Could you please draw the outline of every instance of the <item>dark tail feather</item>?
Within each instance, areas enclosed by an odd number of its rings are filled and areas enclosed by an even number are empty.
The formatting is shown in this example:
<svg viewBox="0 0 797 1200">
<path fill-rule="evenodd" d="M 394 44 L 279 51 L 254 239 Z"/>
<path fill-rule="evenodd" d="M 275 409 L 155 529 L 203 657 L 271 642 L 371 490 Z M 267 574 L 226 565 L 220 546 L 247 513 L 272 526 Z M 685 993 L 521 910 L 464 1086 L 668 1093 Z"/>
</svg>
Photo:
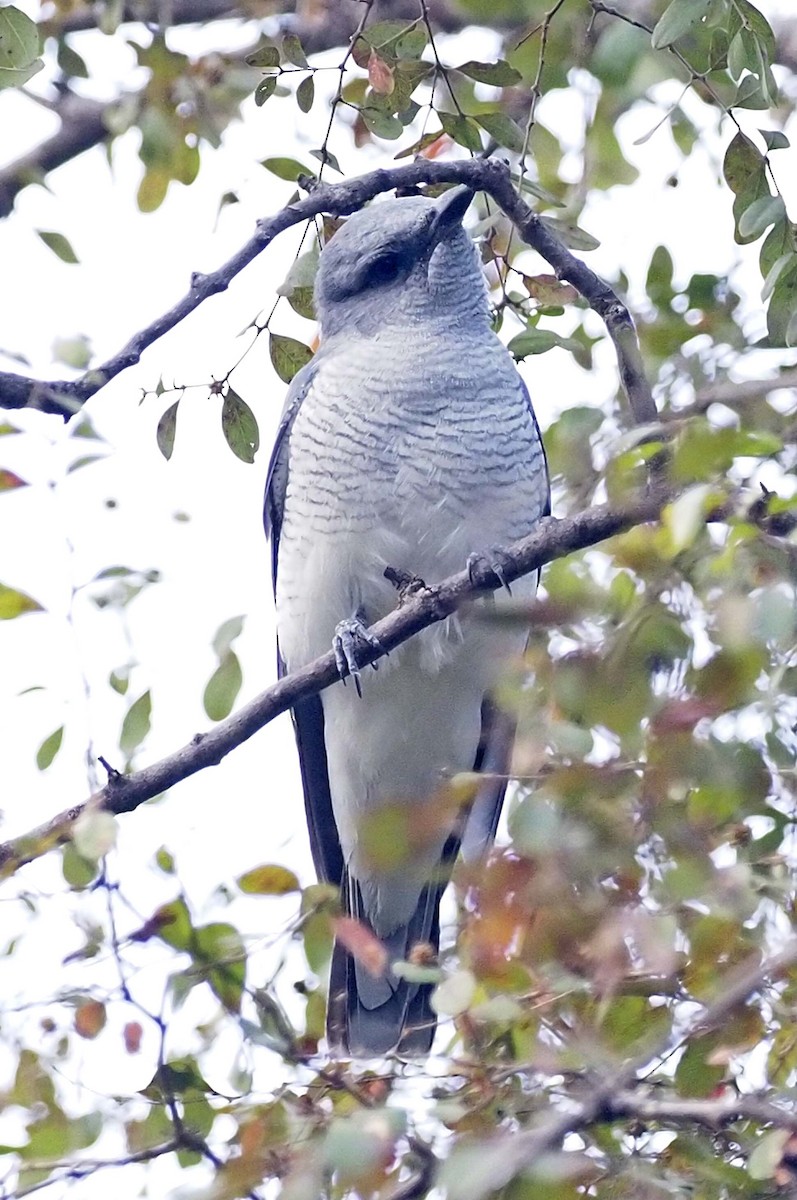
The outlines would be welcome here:
<svg viewBox="0 0 797 1200">
<path fill-rule="evenodd" d="M 327 1018 L 327 1035 L 331 1052 L 366 1056 L 393 1052 L 410 1055 L 428 1054 L 432 1046 L 436 1025 L 436 1017 L 430 1006 L 431 985 L 405 981 L 388 972 L 384 978 L 375 981 L 342 945 L 336 944 L 333 951 Z M 410 923 L 383 940 L 387 949 L 389 963 L 407 958 L 413 946 L 419 943 L 430 944 L 436 955 L 439 944 L 439 908 L 442 889 L 440 884 L 430 884 L 424 889 Z M 344 896 L 348 895 L 351 914 L 365 923 L 357 885 L 344 889 Z"/>
</svg>

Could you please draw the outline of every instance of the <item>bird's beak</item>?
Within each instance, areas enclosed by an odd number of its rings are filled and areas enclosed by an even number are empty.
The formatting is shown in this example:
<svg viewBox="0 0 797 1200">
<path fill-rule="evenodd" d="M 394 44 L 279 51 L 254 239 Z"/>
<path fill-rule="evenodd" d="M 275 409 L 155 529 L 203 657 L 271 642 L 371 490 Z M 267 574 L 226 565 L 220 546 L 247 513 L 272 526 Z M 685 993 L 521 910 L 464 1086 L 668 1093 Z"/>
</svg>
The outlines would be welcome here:
<svg viewBox="0 0 797 1200">
<path fill-rule="evenodd" d="M 474 197 L 475 192 L 464 184 L 451 189 L 443 194 L 436 202 L 436 211 L 432 228 L 432 243 L 436 244 L 443 240 L 460 225 Z"/>
</svg>

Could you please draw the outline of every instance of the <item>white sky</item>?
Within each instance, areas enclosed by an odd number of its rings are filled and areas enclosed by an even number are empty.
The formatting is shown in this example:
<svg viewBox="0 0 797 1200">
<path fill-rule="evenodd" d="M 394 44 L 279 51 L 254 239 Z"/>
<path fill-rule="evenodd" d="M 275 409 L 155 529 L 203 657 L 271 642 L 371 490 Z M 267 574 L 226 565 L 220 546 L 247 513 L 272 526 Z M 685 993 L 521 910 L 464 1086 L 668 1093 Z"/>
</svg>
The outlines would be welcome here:
<svg viewBox="0 0 797 1200">
<path fill-rule="evenodd" d="M 130 695 L 153 691 L 153 727 L 138 764 L 162 758 L 208 725 L 200 695 L 216 662 L 209 644 L 219 623 L 246 613 L 246 629 L 236 646 L 246 672 L 242 701 L 274 680 L 273 613 L 261 519 L 262 488 L 270 445 L 285 390 L 269 366 L 267 342 L 262 338 L 232 379 L 261 422 L 261 448 L 254 467 L 239 463 L 225 447 L 218 427 L 220 402 L 197 388 L 182 403 L 174 457 L 166 464 L 155 446 L 155 427 L 168 398 L 138 400 L 158 379 L 202 382 L 224 374 L 245 344 L 235 336 L 262 309 L 268 310 L 293 258 L 300 231 L 284 234 L 220 296 L 209 301 L 87 406 L 112 451 L 107 460 L 64 478 L 64 467 L 78 453 L 57 419 L 10 414 L 30 436 L 0 439 L 0 467 L 16 470 L 34 486 L 0 497 L 0 581 L 32 593 L 49 611 L 0 625 L 0 837 L 19 833 L 88 795 L 84 758 L 89 730 L 96 751 L 119 763 L 117 740 L 125 705 L 106 687 L 107 674 L 128 658 L 123 632 L 114 615 L 79 599 L 69 620 L 70 590 L 111 564 L 160 569 L 164 580 L 133 602 L 128 613 L 136 661 Z M 135 133 L 116 144 L 112 170 L 98 148 L 59 170 L 44 188 L 26 188 L 0 232 L 4 286 L 0 309 L 0 347 L 27 355 L 32 375 L 62 376 L 64 369 L 50 360 L 53 338 L 86 333 L 100 361 L 186 292 L 191 272 L 218 267 L 249 237 L 257 218 L 275 212 L 294 190 L 257 166 L 258 159 L 281 152 L 303 159 L 320 142 L 327 114 L 320 100 L 308 119 L 287 102 L 272 100 L 261 110 L 248 101 L 215 154 L 203 148 L 201 176 L 190 189 L 174 185 L 160 211 L 142 217 L 133 198 L 141 172 Z M 312 881 L 290 722 L 283 716 L 213 769 L 177 786 L 166 799 L 120 819 L 120 844 L 113 871 L 144 917 L 175 892 L 174 882 L 143 868 L 164 842 L 176 855 L 180 882 L 196 905 L 207 910 L 216 884 L 262 862 L 281 861 Z M 734 247 L 729 198 L 715 183 L 726 132 L 682 165 L 665 124 L 647 143 L 630 151 L 642 179 L 593 203 L 582 222 L 603 244 L 588 260 L 593 269 L 612 275 L 620 265 L 631 277 L 636 303 L 653 247 L 661 240 L 671 248 L 680 280 L 695 271 L 728 272 L 739 260 L 754 320 L 758 289 L 757 247 Z M 59 857 L 20 872 L 0 893 L 0 926 L 7 936 L 24 929 L 19 957 L 0 962 L 0 995 L 46 999 L 63 980 L 61 959 L 80 944 L 71 913 L 97 911 L 96 898 L 47 904 L 48 920 L 31 924 L 13 897 L 18 889 L 59 892 Z M 581 373 L 564 350 L 532 358 L 522 368 L 544 428 L 556 412 L 577 403 L 600 404 L 615 390 L 610 353 L 603 348 L 595 375 Z M 52 117 L 18 95 L 0 93 L 0 160 L 11 160 L 52 129 Z M 82 1060 L 70 1065 L 86 1087 L 106 1091 L 107 1035 L 81 1046 Z M 234 912 L 250 929 L 279 929 L 295 907 L 289 901 L 242 902 Z M 574 91 L 544 99 L 539 115 L 559 131 L 581 128 L 583 102 Z M 135 87 L 130 52 L 103 38 L 100 58 L 110 94 L 118 78 Z M 149 1062 L 146 1053 L 114 1064 L 113 1092 L 144 1086 Z M 382 161 L 374 151 L 353 153 L 347 132 L 339 130 L 330 146 L 352 175 Z M 33 760 L 40 741 L 63 722 L 67 728 L 63 749 L 50 770 L 39 774 Z M 797 170 L 792 150 L 775 155 L 777 178 L 793 214 L 797 213 Z M 58 230 L 70 239 L 81 265 L 63 265 L 41 242 L 34 230 Z M 146 961 L 157 964 L 136 982 L 155 1005 L 168 954 L 147 946 Z M 652 106 L 623 118 L 622 135 L 629 141 L 650 129 L 660 115 Z M 313 329 L 282 304 L 272 327 L 309 340 Z M 484 58 L 487 49 L 482 36 L 462 39 L 454 56 Z M 231 25 L 216 41 L 222 47 L 251 42 Z M 757 369 L 796 359 L 794 352 L 760 355 Z M 102 1195 L 108 1181 L 103 1177 L 69 1194 Z M 229 189 L 242 199 L 216 216 L 218 197 Z M 69 972 L 82 987 L 90 984 L 95 965 Z M 791 11 L 785 2 L 759 5 L 767 13 Z M 190 40 L 183 30 L 169 39 L 177 50 Z M 0 357 L 0 369 L 27 369 Z M 133 1018 L 118 1006 L 115 1025 Z M 665 186 L 677 169 L 679 188 Z M 20 697 L 33 684 L 46 689 Z M 744 114 L 753 129 L 759 114 Z"/>
</svg>

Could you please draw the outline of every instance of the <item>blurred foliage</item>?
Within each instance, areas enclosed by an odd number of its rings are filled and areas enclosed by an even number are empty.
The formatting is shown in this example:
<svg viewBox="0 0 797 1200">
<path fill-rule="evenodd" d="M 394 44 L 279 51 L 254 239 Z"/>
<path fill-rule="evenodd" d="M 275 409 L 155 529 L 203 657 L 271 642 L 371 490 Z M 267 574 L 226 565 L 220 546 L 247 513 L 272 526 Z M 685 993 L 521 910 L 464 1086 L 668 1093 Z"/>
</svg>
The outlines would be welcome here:
<svg viewBox="0 0 797 1200">
<path fill-rule="evenodd" d="M 308 4 L 281 23 L 272 4 L 232 5 L 253 35 L 246 51 L 225 51 L 226 26 L 206 20 L 220 48 L 176 52 L 171 29 L 134 23 L 120 1 L 54 0 L 37 26 L 12 5 L 0 10 L 0 87 L 19 87 L 40 72 L 62 97 L 90 80 L 105 37 L 130 42 L 137 63 L 104 114 L 108 145 L 136 129 L 142 167 L 137 200 L 142 213 L 156 210 L 175 181 L 188 187 L 246 100 L 248 122 L 301 118 L 330 99 L 317 53 L 339 50 L 328 131 L 320 146 L 291 146 L 260 165 L 294 190 L 333 170 L 344 146 L 405 158 L 477 153 L 489 147 L 511 158 L 523 195 L 579 254 L 596 246 L 588 221 L 595 200 L 642 182 L 623 122 L 632 113 L 650 122 L 639 142 L 665 138 L 686 172 L 698 164 L 730 244 L 757 248 L 766 326 L 735 277 L 684 267 L 677 229 L 654 234 L 637 318 L 642 354 L 659 400 L 660 424 L 634 432 L 618 398 L 566 406 L 545 432 L 557 515 L 638 496 L 654 458 L 674 497 L 660 519 L 548 566 L 538 602 L 512 618 L 532 625 L 527 657 L 502 684 L 499 699 L 519 722 L 507 839 L 481 868 L 456 868 L 457 941 L 432 962 L 419 953 L 403 970 L 432 984 L 443 1027 L 433 1063 L 329 1063 L 324 1047 L 325 975 L 335 934 L 365 958 L 373 947 L 342 919 L 334 888 L 302 885 L 290 869 L 253 851 L 251 869 L 218 885 L 210 913 L 194 911 L 180 882 L 179 856 L 164 845 L 147 868 L 152 900 L 146 913 L 128 903 L 114 864 L 115 821 L 89 810 L 60 851 L 44 834 L 35 850 L 61 853 L 63 893 L 15 892 L 33 930 L 63 905 L 73 937 L 46 947 L 54 988 L 43 1005 L 13 1015 L 5 1029 L 0 1130 L 4 1196 L 54 1195 L 108 1163 L 131 1173 L 144 1194 L 163 1194 L 163 1175 L 147 1175 L 149 1161 L 164 1157 L 202 1200 L 279 1194 L 289 1200 L 352 1196 L 389 1200 L 442 1188 L 447 1200 L 692 1197 L 696 1200 L 741 1200 L 794 1194 L 797 968 L 759 982 L 720 1024 L 700 1020 L 734 977 L 782 946 L 794 920 L 797 715 L 796 401 L 790 348 L 797 339 L 796 233 L 777 183 L 797 96 L 787 37 L 750 0 L 543 0 L 438 0 L 409 15 L 393 3 L 357 6 L 360 28 L 346 50 L 331 7 Z M 539 270 L 502 218 L 484 208 L 476 225 L 498 327 L 516 358 L 564 351 L 586 372 L 605 347 L 593 316 L 573 289 Z M 163 710 L 133 652 L 109 672 L 107 701 L 119 714 L 118 770 L 129 772 Z M 639 1061 L 622 1114 L 607 1106 L 529 1160 L 512 1156 L 552 1115 L 572 1113 L 613 1072 Z M 159 581 L 155 570 L 111 563 L 74 593 L 126 626 L 128 607 Z M 228 716 L 241 689 L 240 616 L 219 627 L 203 707 L 212 721 Z M 210 382 L 226 443 L 244 464 L 260 449 L 256 414 L 230 383 Z M 401 861 L 441 819 L 438 806 L 410 826 L 388 811 L 367 835 Z M 298 317 L 313 322 L 314 240 L 276 290 Z M 313 343 L 270 330 L 270 318 L 251 322 L 256 336 L 267 329 L 273 369 L 286 383 L 311 356 Z M 70 473 L 103 457 L 108 450 L 84 420 L 67 437 Z M 35 766 L 44 772 L 81 733 L 68 721 L 41 730 Z M 43 605 L 6 581 L 0 585 L 0 619 L 38 621 Z M 92 1045 L 108 1058 L 108 1096 L 70 1085 Z M 465 60 L 445 31 L 482 26 L 485 60 Z M 158 447 L 172 455 L 182 388 L 158 423 Z M 555 108 L 575 93 L 582 114 L 565 146 Z M 77 262 L 68 239 L 53 229 L 39 235 L 63 262 Z M 11 469 L 0 469 L 0 506 L 28 484 Z M 472 780 L 451 781 L 452 804 L 468 796 Z M 86 367 L 88 342 L 59 356 Z M 20 948 L 15 934 L 0 950 L 12 963 Z M 619 263 L 612 284 L 623 294 L 630 284 Z M 328 219 L 318 229 L 322 245 L 337 226 Z M 0 440 L 19 434 L 12 421 L 0 426 Z M 744 1109 L 747 1096 L 779 1108 Z M 152 975 L 166 977 L 154 1001 Z"/>
</svg>

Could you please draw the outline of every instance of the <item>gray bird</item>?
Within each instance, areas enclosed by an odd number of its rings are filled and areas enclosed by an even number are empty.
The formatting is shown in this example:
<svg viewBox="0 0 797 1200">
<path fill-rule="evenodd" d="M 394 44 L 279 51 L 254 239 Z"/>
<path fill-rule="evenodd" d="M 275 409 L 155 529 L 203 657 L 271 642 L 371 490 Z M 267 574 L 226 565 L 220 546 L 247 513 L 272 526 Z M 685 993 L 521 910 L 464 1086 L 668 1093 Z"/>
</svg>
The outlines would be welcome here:
<svg viewBox="0 0 797 1200">
<path fill-rule="evenodd" d="M 297 670 L 334 646 L 342 677 L 353 676 L 356 687 L 336 685 L 293 709 L 312 852 L 318 875 L 340 886 L 346 911 L 366 923 L 387 948 L 389 964 L 407 958 L 415 944 L 438 945 L 440 895 L 460 841 L 466 858 L 481 854 L 493 837 L 505 788 L 493 775 L 506 772 L 511 730 L 488 700 L 503 663 L 522 652 L 527 632 L 465 612 L 426 630 L 382 659 L 361 687 L 356 654 L 367 627 L 397 606 L 396 589 L 383 574 L 388 566 L 433 585 L 479 556 L 501 568 L 495 548 L 527 535 L 551 506 L 544 449 L 528 393 L 508 352 L 491 329 L 485 281 L 474 244 L 461 225 L 473 192 L 457 187 L 437 200 L 416 196 L 378 202 L 356 213 L 338 230 L 321 254 L 314 293 L 322 336 L 319 351 L 290 386 L 268 473 L 264 522 L 271 537 L 280 675 Z M 338 944 L 333 954 L 328 1015 L 329 1045 L 351 1053 L 427 1052 L 435 1031 L 428 986 L 404 981 L 388 969 L 378 977 Z M 376 863 L 363 846 L 362 822 L 385 805 L 408 805 L 428 833 L 403 861 Z M 460 837 L 453 817 L 429 832 L 428 807 L 454 772 L 488 771 Z M 531 596 L 537 584 L 533 576 L 514 585 L 517 596 Z"/>
</svg>

